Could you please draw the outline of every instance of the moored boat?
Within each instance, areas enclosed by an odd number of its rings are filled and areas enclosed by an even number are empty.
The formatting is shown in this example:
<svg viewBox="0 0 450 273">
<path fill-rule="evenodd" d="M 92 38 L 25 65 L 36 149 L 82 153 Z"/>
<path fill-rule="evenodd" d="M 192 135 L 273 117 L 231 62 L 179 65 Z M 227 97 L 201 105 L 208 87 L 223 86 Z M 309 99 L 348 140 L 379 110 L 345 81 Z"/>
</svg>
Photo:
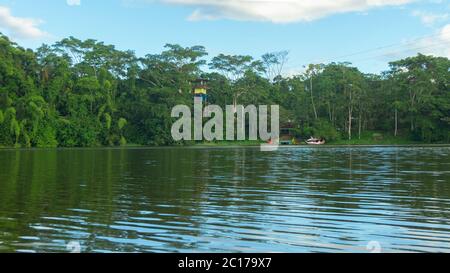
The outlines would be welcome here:
<svg viewBox="0 0 450 273">
<path fill-rule="evenodd" d="M 309 145 L 324 145 L 326 143 L 324 139 L 317 139 L 312 137 L 305 142 Z"/>
</svg>

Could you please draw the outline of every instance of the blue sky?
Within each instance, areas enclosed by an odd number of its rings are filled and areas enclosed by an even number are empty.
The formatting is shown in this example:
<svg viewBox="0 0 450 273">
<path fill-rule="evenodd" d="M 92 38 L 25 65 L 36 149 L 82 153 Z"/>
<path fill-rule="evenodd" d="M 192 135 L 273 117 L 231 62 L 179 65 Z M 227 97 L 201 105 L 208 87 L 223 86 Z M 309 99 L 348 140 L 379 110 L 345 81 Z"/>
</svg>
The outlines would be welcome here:
<svg viewBox="0 0 450 273">
<path fill-rule="evenodd" d="M 387 62 L 420 52 L 450 57 L 450 0 L 259 0 L 256 5 L 255 0 L 41 0 L 0 0 L 0 30 L 25 47 L 35 48 L 44 43 L 52 43 L 65 37 L 74 36 L 81 39 L 92 38 L 115 45 L 120 49 L 132 49 L 140 56 L 161 51 L 165 43 L 177 43 L 184 46 L 201 45 L 206 47 L 211 57 L 220 53 L 233 54 L 249 54 L 256 58 L 269 51 L 290 50 L 289 61 L 284 72 L 288 74 L 300 72 L 305 64 L 315 62 L 349 61 L 365 72 L 378 72 L 387 69 Z"/>
</svg>

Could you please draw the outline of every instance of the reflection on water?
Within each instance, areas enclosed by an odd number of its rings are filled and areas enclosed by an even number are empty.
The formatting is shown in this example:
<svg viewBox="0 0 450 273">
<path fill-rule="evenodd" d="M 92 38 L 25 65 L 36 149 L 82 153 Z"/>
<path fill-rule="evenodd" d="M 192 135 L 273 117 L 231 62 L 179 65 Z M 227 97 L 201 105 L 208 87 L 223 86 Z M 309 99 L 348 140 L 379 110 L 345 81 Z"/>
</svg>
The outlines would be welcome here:
<svg viewBox="0 0 450 273">
<path fill-rule="evenodd" d="M 66 245 L 73 240 L 81 243 L 82 251 L 93 252 L 334 252 L 367 252 L 366 246 L 371 241 L 379 241 L 383 252 L 423 252 L 450 252 L 450 147 L 426 147 L 420 148 L 379 147 L 375 148 L 285 148 L 276 152 L 264 153 L 252 148 L 204 149 L 193 148 L 125 149 L 0 150 L 0 252 L 67 252 Z"/>
</svg>

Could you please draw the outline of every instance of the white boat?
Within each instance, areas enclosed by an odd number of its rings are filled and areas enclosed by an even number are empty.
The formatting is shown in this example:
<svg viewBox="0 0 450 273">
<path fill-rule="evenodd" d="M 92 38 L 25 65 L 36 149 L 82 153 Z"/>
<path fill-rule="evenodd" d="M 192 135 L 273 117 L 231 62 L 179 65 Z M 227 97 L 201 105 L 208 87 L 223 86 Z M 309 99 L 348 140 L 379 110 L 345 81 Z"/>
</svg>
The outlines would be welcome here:
<svg viewBox="0 0 450 273">
<path fill-rule="evenodd" d="M 305 142 L 309 145 L 324 145 L 326 143 L 325 140 L 321 139 L 312 138 L 312 137 Z"/>
</svg>

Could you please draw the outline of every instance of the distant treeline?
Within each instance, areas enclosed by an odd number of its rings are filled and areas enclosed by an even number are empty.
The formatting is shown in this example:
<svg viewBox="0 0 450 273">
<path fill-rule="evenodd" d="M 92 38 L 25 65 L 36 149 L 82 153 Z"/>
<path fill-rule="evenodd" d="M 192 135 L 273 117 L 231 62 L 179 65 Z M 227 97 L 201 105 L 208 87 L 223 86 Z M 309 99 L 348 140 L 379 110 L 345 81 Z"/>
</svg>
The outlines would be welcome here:
<svg viewBox="0 0 450 273">
<path fill-rule="evenodd" d="M 43 45 L 35 51 L 21 47 L 0 34 L 0 147 L 75 147 L 124 145 L 128 143 L 147 145 L 174 145 L 171 135 L 171 126 L 174 120 L 170 116 L 171 108 L 178 104 L 192 105 L 193 82 L 200 77 L 209 79 L 209 103 L 223 106 L 234 104 L 279 104 L 281 123 L 289 123 L 294 126 L 296 135 L 323 137 L 329 141 L 344 139 L 356 139 L 369 132 L 428 143 L 450 142 L 450 60 L 446 58 L 419 55 L 390 63 L 390 70 L 379 75 L 364 74 L 348 63 L 312 64 L 300 75 L 285 77 L 281 76 L 289 54 L 283 51 L 265 54 L 258 61 L 249 56 L 219 55 L 206 62 L 207 52 L 203 46 L 183 47 L 169 43 L 162 53 L 139 58 L 131 51 L 121 51 L 112 46 L 93 40 L 82 41 L 72 37 L 63 40 L 51 46 Z"/>
</svg>

